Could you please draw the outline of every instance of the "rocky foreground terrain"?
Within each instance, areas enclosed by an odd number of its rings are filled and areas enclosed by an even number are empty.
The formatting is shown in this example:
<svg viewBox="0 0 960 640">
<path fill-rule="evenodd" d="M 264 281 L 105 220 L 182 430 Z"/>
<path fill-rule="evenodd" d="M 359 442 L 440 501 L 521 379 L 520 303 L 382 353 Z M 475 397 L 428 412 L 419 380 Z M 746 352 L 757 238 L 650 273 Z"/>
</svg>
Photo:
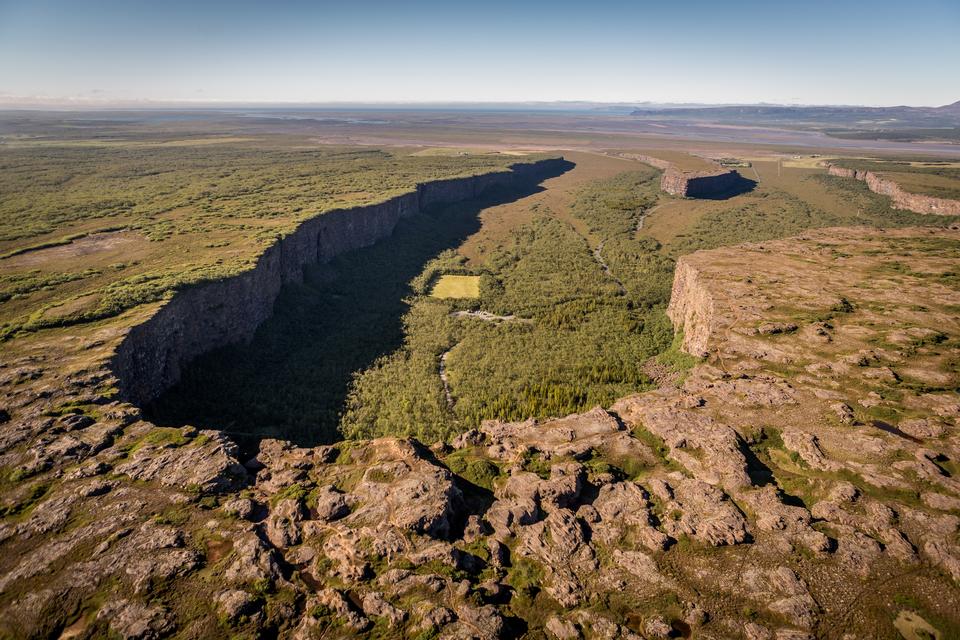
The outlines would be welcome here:
<svg viewBox="0 0 960 640">
<path fill-rule="evenodd" d="M 143 421 L 136 407 L 113 400 L 114 379 L 105 366 L 120 336 L 108 326 L 90 337 L 39 336 L 3 363 L 0 462 L 3 472 L 0 536 L 0 637 L 231 637 L 530 638 L 889 638 L 956 637 L 960 629 L 960 481 L 960 397 L 957 393 L 960 331 L 960 229 L 882 231 L 864 228 L 819 230 L 797 238 L 696 253 L 679 260 L 670 311 L 686 351 L 703 360 L 685 376 L 652 362 L 663 387 L 586 413 L 542 423 L 488 423 L 445 444 L 386 439 L 304 449 L 270 439 L 252 460 L 239 460 L 236 447 L 219 432 L 160 428 Z"/>
</svg>

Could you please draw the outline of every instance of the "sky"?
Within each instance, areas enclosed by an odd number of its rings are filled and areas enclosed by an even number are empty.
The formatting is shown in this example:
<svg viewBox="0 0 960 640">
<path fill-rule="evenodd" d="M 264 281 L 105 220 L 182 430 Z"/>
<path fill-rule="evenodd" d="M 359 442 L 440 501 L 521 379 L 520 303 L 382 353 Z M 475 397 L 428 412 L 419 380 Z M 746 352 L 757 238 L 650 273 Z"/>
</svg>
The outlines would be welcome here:
<svg viewBox="0 0 960 640">
<path fill-rule="evenodd" d="M 842 2 L 771 0 L 755 1 L 647 0 L 487 0 L 467 2 L 452 0 L 249 1 L 245 0 L 0 0 L 0 101 L 124 103 L 130 101 L 303 103 L 354 102 L 502 102 L 547 101 L 843 104 L 936 106 L 960 100 L 960 0 Z"/>
</svg>

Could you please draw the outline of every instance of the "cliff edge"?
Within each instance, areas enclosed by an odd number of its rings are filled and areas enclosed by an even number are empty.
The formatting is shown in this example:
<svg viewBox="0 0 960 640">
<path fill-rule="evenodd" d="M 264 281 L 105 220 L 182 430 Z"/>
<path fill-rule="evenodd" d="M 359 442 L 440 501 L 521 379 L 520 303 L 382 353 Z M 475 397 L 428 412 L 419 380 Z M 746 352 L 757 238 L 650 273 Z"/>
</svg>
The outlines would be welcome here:
<svg viewBox="0 0 960 640">
<path fill-rule="evenodd" d="M 279 239 L 264 251 L 252 269 L 229 278 L 195 285 L 179 291 L 150 316 L 131 328 L 117 347 L 111 366 L 118 379 L 121 397 L 136 404 L 148 403 L 179 380 L 181 367 L 203 353 L 228 344 L 249 340 L 258 326 L 272 314 L 273 304 L 284 284 L 302 281 L 304 266 L 325 262 L 342 253 L 371 245 L 391 234 L 399 221 L 430 207 L 471 200 L 496 187 L 512 188 L 564 172 L 569 165 L 562 157 L 512 165 L 509 170 L 419 184 L 414 191 L 377 204 L 330 211 L 306 220 L 287 236 Z"/>
<path fill-rule="evenodd" d="M 829 175 L 863 181 L 871 191 L 890 197 L 896 207 L 923 214 L 940 215 L 960 215 L 960 200 L 949 199 L 908 192 L 899 186 L 896 182 L 871 171 L 850 169 L 829 163 L 825 163 Z"/>
<path fill-rule="evenodd" d="M 663 170 L 660 187 L 663 192 L 681 197 L 700 198 L 712 198 L 725 196 L 742 190 L 748 181 L 735 170 L 723 168 L 718 166 L 714 169 L 699 171 L 684 170 L 678 167 L 672 162 L 644 154 L 626 154 L 627 156 L 654 167 Z M 715 163 L 708 161 L 704 161 L 711 165 Z"/>
</svg>

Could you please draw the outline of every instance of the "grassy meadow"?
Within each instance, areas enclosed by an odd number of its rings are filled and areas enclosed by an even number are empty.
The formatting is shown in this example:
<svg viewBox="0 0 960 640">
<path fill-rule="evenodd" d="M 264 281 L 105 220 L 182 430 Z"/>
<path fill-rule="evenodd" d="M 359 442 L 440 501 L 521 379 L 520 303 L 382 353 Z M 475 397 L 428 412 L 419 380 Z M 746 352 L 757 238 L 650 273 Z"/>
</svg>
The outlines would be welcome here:
<svg viewBox="0 0 960 640">
<path fill-rule="evenodd" d="M 478 298 L 480 295 L 480 276 L 450 275 L 442 275 L 433 287 L 430 295 L 436 298 L 446 299 L 449 298 Z"/>
</svg>

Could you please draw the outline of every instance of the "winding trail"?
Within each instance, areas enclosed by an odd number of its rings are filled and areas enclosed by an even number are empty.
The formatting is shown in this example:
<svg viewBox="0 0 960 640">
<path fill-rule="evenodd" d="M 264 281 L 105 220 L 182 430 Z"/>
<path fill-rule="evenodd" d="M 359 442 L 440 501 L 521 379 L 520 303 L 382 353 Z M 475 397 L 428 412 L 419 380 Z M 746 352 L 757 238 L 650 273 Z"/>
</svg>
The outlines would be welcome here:
<svg viewBox="0 0 960 640">
<path fill-rule="evenodd" d="M 643 212 L 643 213 L 638 220 L 634 233 L 635 235 L 640 232 L 643 228 L 646 217 L 652 214 L 664 205 L 666 203 L 659 203 L 650 209 Z"/>
<path fill-rule="evenodd" d="M 439 374 L 443 387 L 448 409 L 452 411 L 455 402 L 449 383 L 446 368 L 446 361 L 450 352 L 450 348 L 442 353 L 439 359 Z"/>
<path fill-rule="evenodd" d="M 620 290 L 621 294 L 626 294 L 626 289 L 622 283 L 612 272 L 602 256 L 602 251 L 605 244 L 605 240 L 602 240 L 593 251 L 593 255 L 595 259 L 601 267 L 605 274 L 615 282 Z"/>
<path fill-rule="evenodd" d="M 532 319 L 518 317 L 514 315 L 497 315 L 483 310 L 475 311 L 466 311 L 462 310 L 449 313 L 450 317 L 459 318 L 472 318 L 488 322 L 514 322 L 532 324 Z"/>
</svg>

